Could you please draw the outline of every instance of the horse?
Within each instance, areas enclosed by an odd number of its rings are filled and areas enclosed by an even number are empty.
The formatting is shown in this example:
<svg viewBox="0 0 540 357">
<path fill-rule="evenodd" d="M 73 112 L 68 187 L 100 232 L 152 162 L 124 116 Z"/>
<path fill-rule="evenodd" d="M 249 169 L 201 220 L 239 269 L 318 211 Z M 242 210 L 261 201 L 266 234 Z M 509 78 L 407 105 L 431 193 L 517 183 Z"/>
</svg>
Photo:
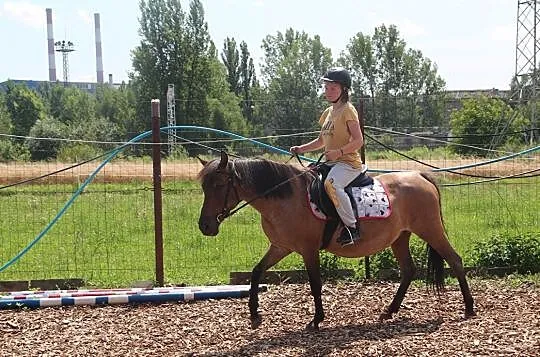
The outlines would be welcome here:
<svg viewBox="0 0 540 357">
<path fill-rule="evenodd" d="M 314 179 L 309 173 L 310 169 L 264 159 L 241 159 L 229 160 L 228 154 L 222 151 L 220 158 L 209 161 L 198 158 L 203 166 L 198 175 L 204 196 L 198 224 L 201 232 L 207 236 L 217 236 L 220 225 L 243 200 L 260 213 L 262 228 L 270 243 L 268 250 L 252 271 L 248 303 L 252 328 L 257 328 L 262 322 L 259 306 L 258 292 L 260 279 L 266 271 L 292 252 L 298 253 L 302 258 L 306 268 L 315 307 L 313 319 L 305 327 L 309 330 L 317 330 L 324 317 L 321 293 L 322 286 L 319 255 L 325 223 L 312 214 L 306 197 L 308 184 Z M 465 307 L 465 319 L 475 315 L 474 304 L 461 259 L 449 242 L 442 218 L 440 192 L 436 182 L 426 173 L 414 171 L 381 174 L 375 177 L 386 187 L 392 209 L 391 214 L 386 219 L 363 221 L 361 225 L 361 239 L 353 245 L 343 247 L 336 242 L 338 229 L 325 249 L 335 255 L 348 258 L 369 256 L 390 246 L 398 263 L 401 277 L 399 286 L 393 299 L 380 315 L 380 320 L 390 319 L 399 309 L 410 284 L 416 273 L 409 246 L 410 237 L 413 232 L 427 243 L 429 277 L 435 290 L 440 293 L 444 288 L 444 260 L 448 263 L 458 280 Z"/>
</svg>

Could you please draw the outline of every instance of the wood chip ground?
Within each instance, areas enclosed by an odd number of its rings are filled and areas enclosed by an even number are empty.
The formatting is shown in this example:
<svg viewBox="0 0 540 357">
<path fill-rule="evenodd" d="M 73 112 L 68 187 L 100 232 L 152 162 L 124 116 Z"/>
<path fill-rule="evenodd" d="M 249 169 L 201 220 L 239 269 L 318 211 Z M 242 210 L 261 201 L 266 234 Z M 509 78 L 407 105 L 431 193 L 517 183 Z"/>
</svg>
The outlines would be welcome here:
<svg viewBox="0 0 540 357">
<path fill-rule="evenodd" d="M 472 285 L 478 317 L 464 320 L 461 294 L 457 286 L 448 287 L 447 293 L 439 298 L 424 287 L 416 286 L 410 289 L 399 314 L 391 320 L 379 322 L 378 315 L 397 289 L 396 283 L 349 283 L 325 284 L 323 294 L 326 317 L 318 332 L 305 331 L 304 327 L 312 317 L 313 307 L 308 284 L 269 286 L 268 291 L 260 293 L 261 311 L 263 315 L 263 324 L 256 330 L 250 329 L 247 299 L 210 300 L 185 303 L 149 304 L 93 307 L 89 306 L 46 308 L 33 310 L 0 310 L 0 356 L 536 356 L 540 355 L 540 287 L 533 284 L 521 284 L 517 287 L 498 281 L 475 281 Z"/>
</svg>

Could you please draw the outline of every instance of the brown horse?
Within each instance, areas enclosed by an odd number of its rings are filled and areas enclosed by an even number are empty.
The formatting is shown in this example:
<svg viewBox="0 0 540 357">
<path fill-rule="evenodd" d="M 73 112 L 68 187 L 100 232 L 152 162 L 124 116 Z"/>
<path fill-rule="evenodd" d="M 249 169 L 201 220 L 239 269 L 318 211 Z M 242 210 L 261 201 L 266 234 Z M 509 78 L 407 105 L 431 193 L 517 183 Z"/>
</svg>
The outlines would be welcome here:
<svg viewBox="0 0 540 357">
<path fill-rule="evenodd" d="M 262 274 L 292 252 L 297 252 L 302 256 L 308 275 L 315 306 L 314 318 L 306 327 L 316 329 L 324 317 L 321 295 L 322 284 L 321 280 L 319 255 L 325 223 L 312 215 L 306 197 L 307 186 L 312 179 L 304 170 L 291 165 L 266 160 L 250 159 L 230 161 L 226 153 L 222 152 L 220 160 L 206 161 L 200 160 L 204 167 L 198 175 L 205 195 L 198 227 L 204 235 L 213 236 L 218 234 L 220 224 L 241 201 L 246 201 L 261 214 L 262 227 L 270 242 L 268 251 L 252 271 L 249 305 L 252 327 L 260 326 L 262 319 L 258 311 L 258 287 Z M 362 239 L 351 246 L 341 247 L 336 241 L 337 232 L 325 249 L 336 255 L 346 257 L 359 257 L 371 255 L 390 246 L 398 262 L 401 273 L 401 281 L 395 297 L 381 315 L 380 319 L 389 319 L 399 309 L 416 270 L 409 249 L 409 240 L 412 232 L 428 243 L 428 267 L 431 279 L 438 291 L 444 287 L 444 259 L 452 269 L 459 282 L 464 301 L 466 318 L 475 315 L 472 298 L 460 257 L 451 246 L 447 238 L 441 214 L 440 193 L 436 184 L 427 174 L 416 172 L 399 172 L 376 176 L 386 187 L 392 207 L 392 214 L 386 219 L 365 221 L 361 223 Z"/>
</svg>

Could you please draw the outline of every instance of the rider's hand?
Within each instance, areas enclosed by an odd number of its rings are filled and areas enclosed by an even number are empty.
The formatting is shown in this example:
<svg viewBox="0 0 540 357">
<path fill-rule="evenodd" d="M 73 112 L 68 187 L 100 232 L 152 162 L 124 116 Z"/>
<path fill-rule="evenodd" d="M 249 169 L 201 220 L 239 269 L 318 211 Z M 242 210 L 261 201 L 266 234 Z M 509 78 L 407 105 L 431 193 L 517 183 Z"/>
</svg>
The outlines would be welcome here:
<svg viewBox="0 0 540 357">
<path fill-rule="evenodd" d="M 300 146 L 293 146 L 288 150 L 292 153 L 290 154 L 301 154 L 302 152 L 300 148 Z"/>
<path fill-rule="evenodd" d="M 334 161 L 338 159 L 338 158 L 342 156 L 341 152 L 342 151 L 338 149 L 336 150 L 329 150 L 325 152 L 325 156 L 327 161 Z"/>
</svg>

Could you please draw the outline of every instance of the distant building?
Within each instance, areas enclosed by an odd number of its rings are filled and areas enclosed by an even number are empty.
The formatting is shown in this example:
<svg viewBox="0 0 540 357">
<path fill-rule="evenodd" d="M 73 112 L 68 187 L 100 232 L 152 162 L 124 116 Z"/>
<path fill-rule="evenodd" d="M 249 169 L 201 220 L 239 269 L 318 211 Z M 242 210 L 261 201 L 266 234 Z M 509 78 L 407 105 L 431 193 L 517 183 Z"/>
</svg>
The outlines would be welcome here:
<svg viewBox="0 0 540 357">
<path fill-rule="evenodd" d="M 9 82 L 16 84 L 24 85 L 28 88 L 32 90 L 37 91 L 41 86 L 48 85 L 55 85 L 64 86 L 64 83 L 60 81 L 54 82 L 45 81 L 27 80 L 7 80 L 9 81 L 0 82 L 0 91 L 5 91 Z M 94 82 L 70 82 L 66 85 L 69 87 L 74 87 L 80 89 L 89 93 L 95 94 L 96 89 L 99 84 Z M 112 78 L 110 77 L 111 81 L 109 81 L 108 85 L 116 89 L 120 88 L 121 84 L 117 83 L 112 83 Z"/>
<path fill-rule="evenodd" d="M 464 99 L 468 99 L 477 98 L 482 96 L 490 98 L 496 98 L 504 100 L 509 100 L 512 93 L 512 90 L 501 90 L 495 88 L 491 89 L 464 90 L 450 90 L 446 91 L 446 110 L 448 114 L 455 110 L 458 110 L 462 108 Z"/>
</svg>

